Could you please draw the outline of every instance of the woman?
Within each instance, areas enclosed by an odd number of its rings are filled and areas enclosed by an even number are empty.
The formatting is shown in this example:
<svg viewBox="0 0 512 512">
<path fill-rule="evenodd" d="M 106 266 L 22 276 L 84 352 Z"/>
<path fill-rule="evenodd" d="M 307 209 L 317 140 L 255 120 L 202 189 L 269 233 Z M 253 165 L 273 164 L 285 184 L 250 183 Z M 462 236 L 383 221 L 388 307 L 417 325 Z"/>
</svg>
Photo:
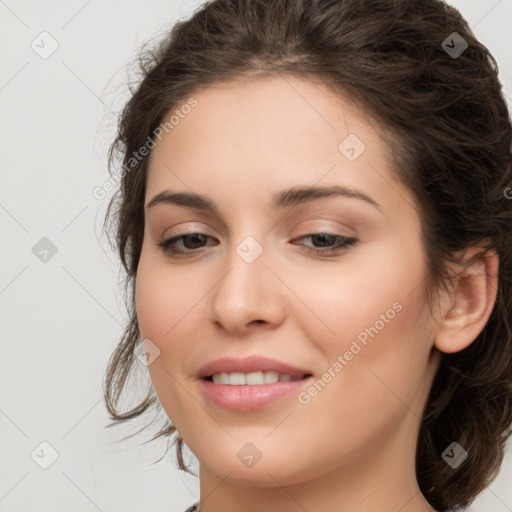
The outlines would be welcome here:
<svg viewBox="0 0 512 512">
<path fill-rule="evenodd" d="M 205 4 L 187 21 L 179 21 L 166 39 L 142 60 L 143 79 L 124 109 L 111 156 L 122 157 L 121 186 L 107 212 L 130 287 L 131 320 L 110 361 L 105 380 L 105 402 L 114 422 L 126 421 L 161 405 L 169 420 L 157 436 L 175 437 L 179 469 L 187 470 L 180 451 L 184 442 L 200 461 L 200 501 L 187 512 L 278 511 L 443 511 L 469 505 L 498 473 L 512 421 L 512 216 L 511 125 L 492 54 L 477 40 L 458 11 L 437 0 L 215 0 Z M 154 388 L 138 407 L 121 413 L 118 401 L 141 347 Z"/>
</svg>

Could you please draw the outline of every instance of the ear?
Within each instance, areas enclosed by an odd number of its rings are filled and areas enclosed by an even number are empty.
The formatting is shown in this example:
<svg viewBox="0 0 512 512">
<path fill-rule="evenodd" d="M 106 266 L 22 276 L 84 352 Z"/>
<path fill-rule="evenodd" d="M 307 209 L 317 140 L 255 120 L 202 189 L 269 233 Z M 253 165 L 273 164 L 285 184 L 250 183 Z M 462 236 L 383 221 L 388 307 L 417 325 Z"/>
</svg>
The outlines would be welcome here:
<svg viewBox="0 0 512 512">
<path fill-rule="evenodd" d="M 466 251 L 463 262 L 453 282 L 451 293 L 444 297 L 441 315 L 438 320 L 438 328 L 434 340 L 434 346 L 443 353 L 453 353 L 463 350 L 473 342 L 484 328 L 490 316 L 494 306 L 497 294 L 498 280 L 499 258 L 495 251 L 484 252 L 481 247 L 475 247 Z M 471 258 L 475 258 L 472 262 L 468 263 Z"/>
</svg>

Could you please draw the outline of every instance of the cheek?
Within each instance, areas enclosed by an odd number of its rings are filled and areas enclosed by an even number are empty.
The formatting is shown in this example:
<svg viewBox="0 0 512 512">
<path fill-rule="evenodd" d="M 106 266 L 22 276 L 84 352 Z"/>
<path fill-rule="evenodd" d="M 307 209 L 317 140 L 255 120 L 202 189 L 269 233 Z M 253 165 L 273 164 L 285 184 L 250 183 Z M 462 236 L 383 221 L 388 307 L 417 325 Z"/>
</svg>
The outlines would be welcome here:
<svg viewBox="0 0 512 512">
<path fill-rule="evenodd" d="M 294 322 L 302 322 L 302 327 L 312 334 L 315 328 L 316 338 L 329 350 L 348 348 L 352 339 L 359 338 L 362 342 L 377 330 L 380 338 L 387 338 L 383 333 L 393 334 L 392 339 L 396 339 L 400 332 L 408 332 L 415 329 L 417 320 L 423 313 L 426 298 L 423 294 L 422 281 L 426 270 L 421 253 L 416 246 L 396 243 L 385 246 L 376 244 L 361 251 L 356 255 L 348 254 L 342 264 L 332 263 L 318 264 L 308 272 L 298 268 L 286 275 L 286 281 L 299 299 L 293 302 L 291 314 Z"/>
<path fill-rule="evenodd" d="M 199 413 L 189 394 L 183 389 L 189 385 L 187 378 L 192 376 L 193 368 L 186 367 L 187 360 L 195 361 L 202 355 L 194 353 L 201 348 L 190 343 L 197 335 L 198 325 L 204 325 L 205 319 L 201 302 L 208 288 L 200 284 L 201 280 L 195 279 L 185 271 L 167 271 L 161 260 L 153 255 L 142 255 L 139 263 L 135 288 L 135 302 L 141 339 L 149 339 L 159 349 L 159 355 L 148 367 L 150 377 L 158 397 L 167 415 L 175 426 L 180 430 L 186 418 L 193 417 Z"/>
<path fill-rule="evenodd" d="M 157 253 L 143 250 L 139 263 L 135 288 L 135 300 L 141 339 L 149 339 L 158 348 L 159 356 L 147 367 L 156 392 L 168 416 L 177 426 L 181 425 L 180 419 L 195 415 L 199 412 L 186 389 L 195 378 L 196 362 L 204 358 L 204 343 L 197 342 L 199 333 L 206 332 L 208 317 L 208 293 L 218 279 L 217 275 L 200 273 L 194 265 L 169 268 L 168 263 Z"/>
<path fill-rule="evenodd" d="M 346 406 L 358 408 L 363 398 L 367 406 L 373 403 L 376 407 L 401 404 L 391 390 L 401 390 L 405 401 L 414 399 L 413 395 L 424 378 L 431 346 L 431 337 L 424 283 L 425 268 L 421 253 L 403 246 L 384 251 L 370 261 L 362 261 L 342 267 L 335 273 L 326 269 L 316 272 L 308 287 L 300 287 L 298 277 L 295 289 L 311 310 L 301 315 L 295 313 L 294 318 L 300 320 L 302 330 L 309 333 L 309 338 L 315 342 L 322 353 L 325 366 L 323 370 L 327 386 L 337 396 L 342 397 Z M 329 391 L 321 392 L 323 397 L 325 407 L 333 397 Z M 340 278 L 333 279 L 334 274 Z"/>
<path fill-rule="evenodd" d="M 183 335 L 183 329 L 192 324 L 198 326 L 193 317 L 201 310 L 200 303 L 207 290 L 201 280 L 197 279 L 197 272 L 187 271 L 184 267 L 178 271 L 170 271 L 163 265 L 159 255 L 147 255 L 143 252 L 138 266 L 135 294 L 135 300 L 138 320 L 142 338 L 149 338 L 159 345 L 172 339 L 178 331 Z"/>
</svg>

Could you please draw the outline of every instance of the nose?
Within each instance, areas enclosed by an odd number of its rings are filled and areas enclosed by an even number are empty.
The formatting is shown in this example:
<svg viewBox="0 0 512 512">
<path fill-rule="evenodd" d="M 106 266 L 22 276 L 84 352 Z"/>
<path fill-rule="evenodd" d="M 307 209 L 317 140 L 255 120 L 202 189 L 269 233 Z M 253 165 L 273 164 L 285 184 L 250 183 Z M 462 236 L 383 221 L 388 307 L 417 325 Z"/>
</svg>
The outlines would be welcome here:
<svg viewBox="0 0 512 512">
<path fill-rule="evenodd" d="M 269 328 L 275 328 L 283 322 L 286 316 L 285 277 L 281 276 L 277 265 L 271 263 L 271 250 L 263 250 L 252 262 L 256 248 L 254 244 L 245 245 L 242 243 L 231 251 L 225 262 L 224 270 L 220 279 L 212 291 L 211 298 L 211 320 L 225 330 L 235 334 L 241 335 L 254 329 Z"/>
</svg>

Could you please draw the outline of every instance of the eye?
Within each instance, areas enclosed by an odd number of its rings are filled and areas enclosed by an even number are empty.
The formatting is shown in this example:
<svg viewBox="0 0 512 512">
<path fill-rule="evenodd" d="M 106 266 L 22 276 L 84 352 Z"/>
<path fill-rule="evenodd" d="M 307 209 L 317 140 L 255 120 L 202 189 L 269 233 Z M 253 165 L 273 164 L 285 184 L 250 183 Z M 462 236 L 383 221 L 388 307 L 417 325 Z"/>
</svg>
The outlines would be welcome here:
<svg viewBox="0 0 512 512">
<path fill-rule="evenodd" d="M 198 249 L 202 248 L 205 241 L 213 238 L 203 233 L 197 232 L 191 232 L 178 235 L 161 241 L 156 244 L 168 255 L 175 258 L 192 256 L 199 253 Z M 321 232 L 306 235 L 294 240 L 303 240 L 307 238 L 320 243 L 320 247 L 312 247 L 304 246 L 305 252 L 323 255 L 337 253 L 352 247 L 359 241 L 353 237 L 347 237 L 335 234 Z M 336 245 L 330 247 L 329 245 L 337 241 Z M 178 247 L 177 243 L 182 243 L 182 248 Z"/>
<path fill-rule="evenodd" d="M 311 241 L 320 241 L 320 247 L 305 247 L 305 250 L 310 253 L 321 254 L 328 254 L 341 252 L 342 250 L 350 248 L 356 244 L 358 240 L 353 237 L 347 237 L 340 235 L 322 232 L 320 233 L 315 233 L 306 235 L 295 240 L 302 240 L 307 238 L 311 238 Z M 337 240 L 339 242 L 331 247 L 326 247 L 330 242 L 332 243 Z"/>
<path fill-rule="evenodd" d="M 201 248 L 196 246 L 201 244 L 206 238 L 212 238 L 205 234 L 197 232 L 193 232 L 189 233 L 186 233 L 169 238 L 169 239 L 160 241 L 157 245 L 162 248 L 164 252 L 172 257 L 184 257 L 192 255 L 198 252 L 196 249 Z M 184 242 L 185 250 L 181 249 L 176 246 L 176 242 Z M 185 243 L 187 240 L 192 243 L 190 244 Z M 187 247 L 187 245 L 192 245 L 192 247 Z"/>
</svg>

